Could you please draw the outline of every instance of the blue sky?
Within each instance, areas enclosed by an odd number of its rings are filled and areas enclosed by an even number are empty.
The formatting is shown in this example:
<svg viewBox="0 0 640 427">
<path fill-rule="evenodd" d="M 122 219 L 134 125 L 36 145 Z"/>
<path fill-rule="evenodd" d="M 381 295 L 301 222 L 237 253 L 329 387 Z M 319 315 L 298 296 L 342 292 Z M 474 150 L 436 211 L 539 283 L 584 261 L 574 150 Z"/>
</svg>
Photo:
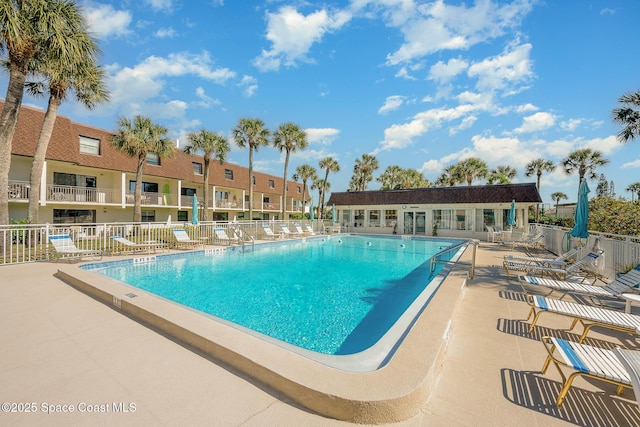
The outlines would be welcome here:
<svg viewBox="0 0 640 427">
<path fill-rule="evenodd" d="M 490 168 L 507 164 L 519 170 L 515 182 L 535 182 L 523 175 L 526 163 L 539 156 L 557 163 L 575 149 L 587 147 L 601 151 L 611 163 L 597 170 L 615 183 L 616 195 L 631 198 L 625 187 L 640 180 L 640 140 L 622 144 L 615 139 L 620 128 L 611 121 L 611 112 L 622 94 L 640 89 L 638 43 L 640 39 L 640 4 L 635 0 L 600 0 L 566 1 L 547 0 L 477 1 L 362 0 L 340 1 L 125 0 L 121 1 L 79 1 L 102 48 L 100 62 L 108 72 L 111 101 L 90 112 L 68 100 L 59 112 L 79 122 L 115 131 L 117 116 L 146 115 L 170 129 L 170 137 L 185 145 L 187 132 L 204 128 L 228 135 L 233 148 L 228 161 L 248 166 L 248 151 L 235 146 L 230 133 L 241 117 L 260 117 L 271 130 L 290 120 L 308 132 L 309 149 L 293 154 L 288 173 L 304 162 L 317 168 L 320 159 L 331 155 L 340 162 L 341 172 L 329 176 L 332 191 L 347 191 L 355 159 L 366 153 L 374 154 L 381 165 L 374 178 L 391 165 L 417 169 L 433 182 L 445 167 L 473 155 L 486 161 Z M 544 203 L 552 203 L 550 194 L 560 190 L 576 201 L 578 175 L 568 176 L 559 168 L 542 176 L 541 193 Z M 274 148 L 264 147 L 253 156 L 255 169 L 281 177 L 284 160 Z M 25 97 L 25 104 L 45 106 L 44 102 Z M 379 189 L 379 182 L 373 180 L 368 189 Z M 597 181 L 589 181 L 593 196 Z M 0 83 L 6 88 L 6 75 L 1 76 Z"/>
</svg>

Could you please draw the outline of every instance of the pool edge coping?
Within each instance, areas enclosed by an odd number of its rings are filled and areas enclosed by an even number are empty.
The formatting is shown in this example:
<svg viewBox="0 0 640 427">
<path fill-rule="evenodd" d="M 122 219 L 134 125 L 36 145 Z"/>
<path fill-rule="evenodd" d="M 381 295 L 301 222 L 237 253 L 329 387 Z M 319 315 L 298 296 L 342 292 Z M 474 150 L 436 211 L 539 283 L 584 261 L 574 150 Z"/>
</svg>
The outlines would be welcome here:
<svg viewBox="0 0 640 427">
<path fill-rule="evenodd" d="M 81 269 L 78 264 L 58 268 L 57 278 L 138 322 L 167 334 L 171 339 L 194 348 L 216 360 L 222 362 L 317 413 L 324 416 L 352 422 L 377 424 L 402 421 L 416 415 L 427 400 L 437 380 L 451 331 L 453 317 L 463 293 L 468 273 L 457 264 L 451 268 L 426 309 L 421 314 L 390 361 L 379 370 L 366 373 L 352 373 L 329 367 L 222 323 L 214 322 L 192 311 L 141 293 L 132 299 L 130 287 Z M 470 251 L 465 251 L 461 258 L 465 258 Z"/>
</svg>

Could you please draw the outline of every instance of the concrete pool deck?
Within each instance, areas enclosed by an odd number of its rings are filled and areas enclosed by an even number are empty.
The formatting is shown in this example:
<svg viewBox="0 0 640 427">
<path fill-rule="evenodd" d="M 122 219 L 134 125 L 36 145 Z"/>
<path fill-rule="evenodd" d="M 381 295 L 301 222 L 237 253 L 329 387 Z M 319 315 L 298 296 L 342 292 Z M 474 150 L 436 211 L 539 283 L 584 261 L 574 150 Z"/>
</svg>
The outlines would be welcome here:
<svg viewBox="0 0 640 427">
<path fill-rule="evenodd" d="M 103 425 L 116 423 L 124 425 L 192 425 L 249 426 L 280 425 L 339 426 L 352 424 L 318 415 L 227 364 L 218 362 L 200 351 L 179 343 L 137 322 L 55 278 L 58 270 L 75 267 L 54 262 L 0 267 L 0 294 L 0 370 L 2 403 L 35 404 L 36 413 L 0 413 L 0 423 L 15 425 Z M 478 249 L 475 278 L 465 283 L 458 296 L 450 303 L 430 306 L 427 310 L 450 312 L 450 339 L 427 390 L 418 403 L 417 413 L 406 420 L 388 424 L 400 426 L 447 425 L 629 425 L 640 424 L 640 412 L 630 389 L 617 398 L 613 385 L 577 379 L 562 409 L 556 409 L 554 402 L 560 387 L 558 373 L 551 369 L 543 376 L 539 371 L 546 354 L 539 338 L 545 334 L 567 335 L 568 319 L 554 316 L 545 317 L 532 334 L 528 334 L 525 319 L 528 311 L 515 280 L 507 278 L 501 266 L 503 256 L 512 251 L 483 241 Z M 635 337 L 596 330 L 589 340 L 611 342 L 628 347 L 638 347 Z M 409 372 L 429 357 L 429 351 L 419 347 L 408 348 L 401 369 Z M 75 412 L 44 414 L 43 409 L 68 410 L 72 405 Z M 450 279 L 460 281 L 464 265 L 455 269 Z M 466 252 L 462 263 L 468 263 L 471 251 Z M 378 383 L 380 389 L 386 389 L 386 383 Z"/>
</svg>

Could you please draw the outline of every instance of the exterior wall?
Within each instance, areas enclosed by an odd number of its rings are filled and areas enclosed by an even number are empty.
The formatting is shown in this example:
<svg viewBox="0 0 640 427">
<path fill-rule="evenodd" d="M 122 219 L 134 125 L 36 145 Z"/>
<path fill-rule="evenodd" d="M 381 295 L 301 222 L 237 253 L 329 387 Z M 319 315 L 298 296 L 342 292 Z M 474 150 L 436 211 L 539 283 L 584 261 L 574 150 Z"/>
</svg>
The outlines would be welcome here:
<svg viewBox="0 0 640 427">
<path fill-rule="evenodd" d="M 483 240 L 487 239 L 487 226 L 496 226 L 502 229 L 511 229 L 506 224 L 510 204 L 501 203 L 499 204 L 451 204 L 429 205 L 396 205 L 336 206 L 336 220 L 345 231 L 379 234 L 400 234 L 432 236 L 473 238 Z M 516 226 L 512 229 L 517 233 L 528 229 L 528 205 L 522 204 L 516 204 Z M 397 219 L 387 218 L 386 211 L 395 211 Z M 437 229 L 433 229 L 435 222 L 439 223 Z M 371 211 L 379 211 L 377 215 L 372 215 Z"/>
</svg>

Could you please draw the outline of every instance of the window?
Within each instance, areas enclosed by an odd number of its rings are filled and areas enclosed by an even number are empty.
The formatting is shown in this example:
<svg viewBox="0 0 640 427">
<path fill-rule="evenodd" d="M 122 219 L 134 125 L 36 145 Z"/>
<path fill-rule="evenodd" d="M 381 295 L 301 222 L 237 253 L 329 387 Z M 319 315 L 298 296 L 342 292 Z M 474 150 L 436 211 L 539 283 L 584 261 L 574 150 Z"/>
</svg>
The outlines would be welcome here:
<svg viewBox="0 0 640 427">
<path fill-rule="evenodd" d="M 483 231 L 487 231 L 487 227 L 492 227 L 496 225 L 495 219 L 496 217 L 496 211 L 492 209 L 476 209 L 476 231 L 482 232 Z"/>
<path fill-rule="evenodd" d="M 229 219 L 229 214 L 226 212 L 215 212 L 214 211 L 212 220 L 215 221 L 228 221 Z"/>
<path fill-rule="evenodd" d="M 252 176 L 252 184 L 255 185 L 256 185 L 256 180 L 255 176 Z"/>
<path fill-rule="evenodd" d="M 199 175 L 203 175 L 203 167 L 202 163 L 196 162 L 192 162 L 192 165 L 194 174 Z"/>
<path fill-rule="evenodd" d="M 225 169 L 225 179 L 232 180 L 234 179 L 233 170 L 227 169 Z"/>
<path fill-rule="evenodd" d="M 354 213 L 354 227 L 360 227 L 364 226 L 364 210 L 355 210 Z"/>
<path fill-rule="evenodd" d="M 297 186 L 297 193 L 300 194 L 301 192 L 301 187 L 299 186 Z"/>
<path fill-rule="evenodd" d="M 158 154 L 156 153 L 151 152 L 147 152 L 146 156 L 146 160 L 147 164 L 151 165 L 155 165 L 159 166 L 160 164 L 160 158 Z"/>
<path fill-rule="evenodd" d="M 80 153 L 96 155 L 100 155 L 100 147 L 101 149 L 100 142 L 102 142 L 98 139 L 87 137 L 81 135 L 79 138 L 79 147 Z"/>
<path fill-rule="evenodd" d="M 79 223 L 96 223 L 96 210 L 85 210 L 63 209 L 53 209 L 53 223 L 56 224 Z"/>
<path fill-rule="evenodd" d="M 97 180 L 95 176 L 90 176 L 71 174 L 66 173 L 54 172 L 54 185 L 61 185 L 88 188 L 95 188 L 96 186 Z"/>
<path fill-rule="evenodd" d="M 158 183 L 148 182 L 142 182 L 142 192 L 145 193 L 158 193 Z M 130 180 L 129 185 L 129 191 L 133 193 L 135 190 L 136 185 L 136 181 Z"/>
<path fill-rule="evenodd" d="M 196 189 L 192 188 L 182 187 L 181 190 L 181 195 L 184 196 L 192 196 L 196 195 Z"/>
<path fill-rule="evenodd" d="M 181 222 L 185 222 L 188 221 L 188 211 L 178 211 L 177 216 L 177 220 Z"/>
<path fill-rule="evenodd" d="M 380 211 L 378 210 L 370 210 L 369 213 L 368 226 L 373 227 L 379 227 L 380 225 Z"/>
<path fill-rule="evenodd" d="M 385 224 L 383 224 L 387 227 L 392 227 L 396 225 L 397 221 L 397 210 L 385 210 Z"/>
<path fill-rule="evenodd" d="M 155 222 L 155 211 L 153 210 L 142 210 L 141 215 L 141 222 Z"/>
<path fill-rule="evenodd" d="M 275 188 L 275 184 L 274 180 L 270 179 L 269 180 L 269 188 Z M 254 185 L 255 183 L 255 178 L 254 180 Z"/>
<path fill-rule="evenodd" d="M 465 230 L 471 230 L 473 216 L 471 214 L 471 210 L 465 209 L 447 209 L 437 210 L 437 209 L 433 211 L 433 221 L 434 225 L 437 225 L 438 229 Z"/>
<path fill-rule="evenodd" d="M 439 229 L 451 229 L 451 210 L 447 210 L 433 209 L 433 224 Z"/>
</svg>

